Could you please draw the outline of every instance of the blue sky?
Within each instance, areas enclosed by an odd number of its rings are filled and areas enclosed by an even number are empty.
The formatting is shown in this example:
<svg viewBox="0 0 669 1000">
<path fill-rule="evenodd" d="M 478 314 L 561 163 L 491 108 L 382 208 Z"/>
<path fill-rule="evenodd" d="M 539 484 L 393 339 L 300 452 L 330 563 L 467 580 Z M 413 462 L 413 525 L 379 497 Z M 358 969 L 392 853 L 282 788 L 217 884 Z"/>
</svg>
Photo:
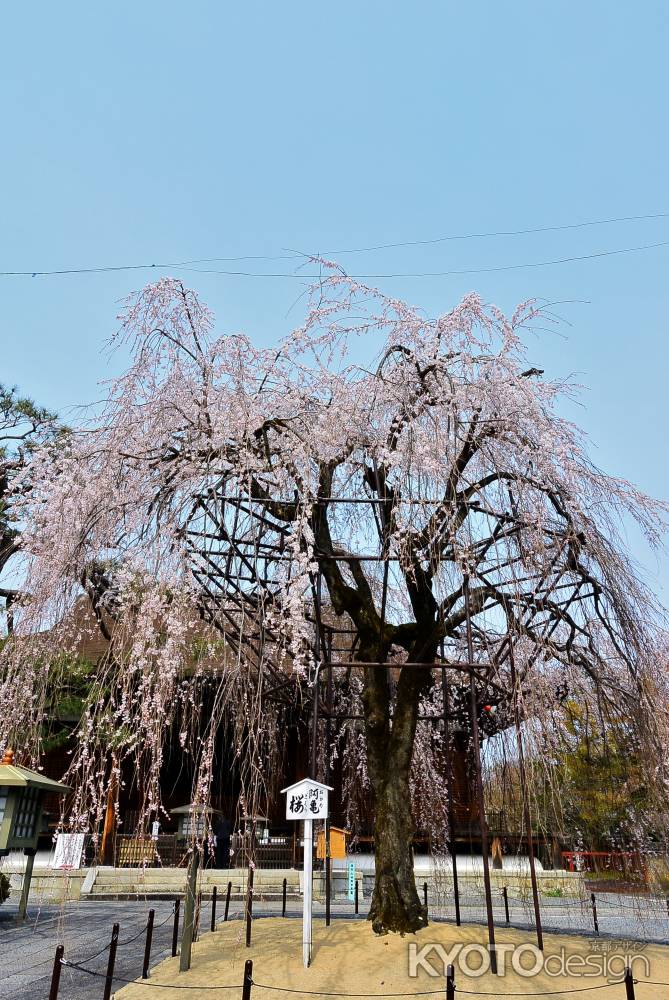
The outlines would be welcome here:
<svg viewBox="0 0 669 1000">
<path fill-rule="evenodd" d="M 28 271 L 250 255 L 281 255 L 287 247 L 310 252 L 669 212 L 666 51 L 669 40 L 669 11 L 665 3 L 523 2 L 306 3 L 120 2 L 104 5 L 70 2 L 8 5 L 3 11 L 3 56 L 0 68 L 3 150 L 0 160 L 0 271 Z M 552 375 L 572 374 L 588 388 L 579 406 L 566 409 L 590 433 L 595 462 L 660 497 L 669 496 L 665 441 L 667 398 L 667 246 L 651 250 L 551 266 L 447 277 L 378 279 L 381 287 L 435 312 L 448 310 L 471 288 L 506 310 L 530 296 L 560 302 L 561 334 L 544 334 L 531 342 L 532 360 Z M 53 277 L 0 277 L 1 379 L 72 417 L 70 407 L 99 397 L 97 381 L 118 371 L 124 358 L 100 353 L 115 324 L 118 300 L 160 272 L 156 270 Z M 470 269 L 549 260 L 669 241 L 669 218 L 519 236 L 464 240 L 337 257 L 353 273 L 408 273 Z M 300 319 L 296 278 L 257 278 L 179 271 L 216 311 L 220 330 L 244 330 L 261 343 L 272 342 Z M 251 260 L 200 266 L 249 271 L 292 272 L 293 260 Z M 629 540 L 657 587 L 669 583 L 669 559 L 652 560 L 632 533 Z"/>
</svg>

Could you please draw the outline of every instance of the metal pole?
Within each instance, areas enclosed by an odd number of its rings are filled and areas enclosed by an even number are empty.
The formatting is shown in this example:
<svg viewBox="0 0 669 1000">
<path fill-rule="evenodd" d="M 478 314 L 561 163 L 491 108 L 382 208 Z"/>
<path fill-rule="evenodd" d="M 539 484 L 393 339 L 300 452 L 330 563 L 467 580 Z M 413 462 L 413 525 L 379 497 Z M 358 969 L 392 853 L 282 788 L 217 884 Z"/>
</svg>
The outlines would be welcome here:
<svg viewBox="0 0 669 1000">
<path fill-rule="evenodd" d="M 242 994 L 242 1000 L 250 1000 L 251 994 L 251 990 L 253 983 L 252 977 L 253 965 L 253 961 L 249 959 L 245 963 L 244 972 Z"/>
<path fill-rule="evenodd" d="M 310 776 L 316 780 L 317 778 L 317 744 L 318 722 L 318 692 L 319 670 L 317 665 L 313 688 L 312 721 L 312 738 L 310 768 Z"/>
<path fill-rule="evenodd" d="M 224 922 L 227 922 L 228 919 L 230 902 L 232 886 L 232 882 L 229 881 L 227 886 L 225 907 L 224 916 Z"/>
<path fill-rule="evenodd" d="M 354 911 L 356 915 L 359 913 L 359 883 L 356 875 L 354 895 Z"/>
<path fill-rule="evenodd" d="M 455 823 L 453 793 L 453 751 L 450 743 L 448 718 L 449 704 L 449 697 L 448 686 L 444 669 L 442 669 L 442 693 L 444 713 L 444 738 L 447 756 L 447 766 L 446 771 L 448 803 L 448 817 L 450 840 L 450 845 L 456 925 L 460 926 L 461 922 L 457 862 L 455 846 Z M 441 645 L 441 655 L 443 661 L 444 657 L 443 639 Z"/>
<path fill-rule="evenodd" d="M 313 845 L 313 819 L 304 819 L 304 875 L 303 912 L 303 963 L 305 968 L 309 967 L 311 959 L 312 933 L 312 867 Z"/>
<path fill-rule="evenodd" d="M 505 913 L 505 919 L 507 926 L 510 922 L 508 896 L 507 886 L 502 887 L 502 894 L 504 903 Z"/>
<path fill-rule="evenodd" d="M 596 900 L 594 892 L 591 895 L 591 903 L 593 919 L 595 934 L 599 935 L 598 919 L 597 916 Z"/>
<path fill-rule="evenodd" d="M 178 948 L 178 937 L 179 923 L 180 907 L 181 901 L 179 897 L 176 897 L 174 905 L 174 915 L 172 939 L 172 947 L 171 951 L 172 957 L 176 957 Z"/>
<path fill-rule="evenodd" d="M 188 871 L 182 936 L 179 969 L 181 973 L 190 969 L 192 944 L 194 937 L 194 923 L 197 875 L 199 860 L 199 852 L 196 846 L 191 856 Z"/>
<path fill-rule="evenodd" d="M 64 953 L 64 945 L 58 945 L 55 952 L 54 962 L 51 981 L 49 996 L 48 1000 L 57 1000 L 62 967 L 62 961 Z"/>
<path fill-rule="evenodd" d="M 287 889 L 287 880 L 288 879 L 284 878 L 282 888 L 282 917 L 285 917 L 286 913 Z"/>
<path fill-rule="evenodd" d="M 626 1000 L 635 1000 L 634 980 L 631 968 L 626 966 L 624 974 L 624 980 L 626 991 Z"/>
<path fill-rule="evenodd" d="M 314 640 L 315 671 L 313 697 L 312 720 L 312 733 L 310 775 L 315 781 L 317 777 L 318 713 L 318 690 L 321 653 L 321 573 L 318 569 L 316 580 L 315 605 L 314 604 L 316 630 Z"/>
<path fill-rule="evenodd" d="M 331 784 L 332 771 L 331 760 L 332 726 L 333 702 L 333 681 L 332 658 L 331 645 L 332 647 L 332 634 L 330 631 L 329 638 L 325 634 L 326 652 L 328 664 L 326 695 L 327 712 L 326 725 L 326 759 L 325 763 L 326 783 Z M 320 609 L 319 611 L 319 621 L 320 619 Z"/>
<path fill-rule="evenodd" d="M 528 852 L 533 900 L 533 904 L 538 948 L 543 952 L 543 935 L 540 906 L 535 864 L 533 835 L 527 790 L 527 786 L 518 699 L 518 688 L 513 647 L 513 643 L 509 637 L 509 659 L 511 679 L 514 720 L 518 753 L 520 784 L 524 821 L 527 833 Z"/>
<path fill-rule="evenodd" d="M 428 884 L 426 880 L 423 885 L 424 906 L 427 914 L 428 902 Z"/>
<path fill-rule="evenodd" d="M 332 665 L 328 667 L 326 699 L 327 705 L 326 734 L 326 758 L 325 765 L 326 783 L 331 785 L 331 755 L 333 696 L 333 684 Z M 326 926 L 330 926 L 331 920 L 331 897 L 332 883 L 331 846 L 331 835 L 330 820 L 328 816 L 325 820 L 325 883 L 326 905 Z M 326 638 L 326 652 L 330 664 L 332 659 L 331 652 Z"/>
<path fill-rule="evenodd" d="M 330 822 L 328 817 L 325 821 L 325 893 L 326 897 L 325 902 L 325 908 L 326 926 L 330 926 L 331 918 L 331 870 L 330 847 Z"/>
<path fill-rule="evenodd" d="M 448 965 L 447 968 L 446 996 L 446 1000 L 455 1000 L 455 990 L 454 965 Z"/>
<path fill-rule="evenodd" d="M 476 786 L 480 823 L 485 896 L 491 971 L 496 975 L 497 971 L 494 924 L 488 854 L 488 835 L 483 788 L 478 721 L 478 710 L 475 679 L 473 671 L 470 675 L 470 696 L 472 723 L 472 740 L 474 755 Z M 466 633 L 469 661 L 474 662 L 469 596 L 469 578 L 466 572 L 463 577 L 463 592 L 465 609 Z"/>
<path fill-rule="evenodd" d="M 251 943 L 252 925 L 253 896 L 254 874 L 254 867 L 249 867 L 247 883 L 246 904 L 246 912 L 245 916 L 246 920 L 246 947 L 250 947 Z"/>
<path fill-rule="evenodd" d="M 103 996 L 103 1000 L 110 1000 L 113 982 L 113 976 L 119 933 L 119 923 L 113 923 L 112 934 L 109 951 L 108 963 Z"/>
<path fill-rule="evenodd" d="M 149 910 L 146 931 L 146 935 L 144 955 L 142 974 L 142 978 L 145 979 L 149 978 L 150 959 L 152 940 L 155 912 L 153 908 Z"/>
</svg>

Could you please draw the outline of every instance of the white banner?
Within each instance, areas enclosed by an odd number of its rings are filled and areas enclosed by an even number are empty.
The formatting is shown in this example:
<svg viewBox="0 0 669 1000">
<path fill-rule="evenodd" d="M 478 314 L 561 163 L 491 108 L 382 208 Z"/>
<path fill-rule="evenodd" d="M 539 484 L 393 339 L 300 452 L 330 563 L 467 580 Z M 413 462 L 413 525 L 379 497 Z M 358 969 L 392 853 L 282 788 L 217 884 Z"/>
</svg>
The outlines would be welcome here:
<svg viewBox="0 0 669 1000">
<path fill-rule="evenodd" d="M 54 857 L 52 868 L 62 870 L 79 869 L 84 848 L 85 834 L 72 834 L 58 833 L 56 839 Z"/>
</svg>

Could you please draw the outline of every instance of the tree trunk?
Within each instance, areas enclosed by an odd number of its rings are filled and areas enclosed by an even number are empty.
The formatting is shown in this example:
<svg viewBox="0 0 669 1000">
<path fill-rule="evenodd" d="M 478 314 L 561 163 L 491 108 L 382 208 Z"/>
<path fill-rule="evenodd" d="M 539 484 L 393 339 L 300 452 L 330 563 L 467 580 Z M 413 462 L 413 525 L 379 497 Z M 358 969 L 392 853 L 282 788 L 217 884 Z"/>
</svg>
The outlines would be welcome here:
<svg viewBox="0 0 669 1000">
<path fill-rule="evenodd" d="M 376 874 L 374 890 L 369 915 L 375 933 L 381 934 L 393 931 L 401 933 L 414 932 L 427 925 L 427 913 L 419 898 L 415 883 L 413 849 L 412 843 L 414 828 L 412 816 L 408 773 L 399 774 L 389 756 L 386 765 L 386 776 L 380 787 L 374 788 L 375 810 L 374 841 Z"/>
<path fill-rule="evenodd" d="M 427 925 L 427 912 L 420 900 L 415 884 L 412 841 L 414 832 L 409 779 L 419 701 L 425 678 L 418 678 L 416 670 L 412 676 L 402 671 L 395 696 L 392 728 L 390 722 L 390 692 L 386 670 L 369 670 L 363 695 L 368 767 L 374 802 L 375 885 L 369 915 L 375 933 L 382 934 L 392 931 L 401 933 L 414 932 Z"/>
</svg>

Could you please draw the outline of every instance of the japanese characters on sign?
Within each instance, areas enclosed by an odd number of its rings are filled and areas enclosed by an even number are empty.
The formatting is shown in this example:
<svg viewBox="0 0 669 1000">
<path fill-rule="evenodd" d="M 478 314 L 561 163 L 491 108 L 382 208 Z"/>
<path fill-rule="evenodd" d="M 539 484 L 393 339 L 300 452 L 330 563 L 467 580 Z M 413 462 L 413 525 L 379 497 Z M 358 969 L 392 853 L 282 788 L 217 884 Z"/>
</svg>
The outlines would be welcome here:
<svg viewBox="0 0 669 1000">
<path fill-rule="evenodd" d="M 353 901 L 355 898 L 356 870 L 354 862 L 347 865 L 347 897 L 349 901 Z"/>
<path fill-rule="evenodd" d="M 318 786 L 302 786 L 287 792 L 287 808 L 286 815 L 287 819 L 319 819 L 326 818 L 328 814 L 328 807 L 327 790 Z"/>
<path fill-rule="evenodd" d="M 55 869 L 67 870 L 80 868 L 85 844 L 85 834 L 74 834 L 58 833 L 56 837 L 54 857 L 52 862 L 51 867 Z"/>
</svg>

